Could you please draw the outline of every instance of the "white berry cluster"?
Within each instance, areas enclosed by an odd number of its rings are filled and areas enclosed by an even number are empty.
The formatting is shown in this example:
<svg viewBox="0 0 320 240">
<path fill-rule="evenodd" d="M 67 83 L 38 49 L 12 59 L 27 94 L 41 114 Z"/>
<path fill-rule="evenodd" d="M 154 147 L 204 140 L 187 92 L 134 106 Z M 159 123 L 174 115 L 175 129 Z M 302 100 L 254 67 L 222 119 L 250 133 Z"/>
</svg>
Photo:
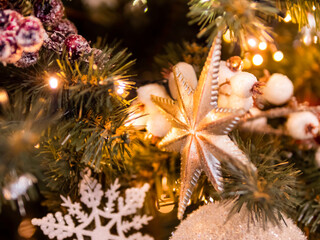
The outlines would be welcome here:
<svg viewBox="0 0 320 240">
<path fill-rule="evenodd" d="M 253 88 L 256 82 L 257 82 L 257 78 L 252 74 L 247 72 L 237 71 L 233 71 L 228 67 L 224 61 L 221 61 L 220 65 L 219 78 L 219 94 L 218 103 L 219 107 L 232 108 L 242 108 L 248 111 L 253 105 Z"/>
</svg>

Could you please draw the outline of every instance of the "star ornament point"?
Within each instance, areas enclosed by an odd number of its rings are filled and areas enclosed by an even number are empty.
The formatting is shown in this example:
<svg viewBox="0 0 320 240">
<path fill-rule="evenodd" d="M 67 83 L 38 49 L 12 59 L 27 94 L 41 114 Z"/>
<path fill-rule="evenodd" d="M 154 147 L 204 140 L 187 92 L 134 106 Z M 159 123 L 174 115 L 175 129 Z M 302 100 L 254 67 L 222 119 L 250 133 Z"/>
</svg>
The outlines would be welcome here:
<svg viewBox="0 0 320 240">
<path fill-rule="evenodd" d="M 221 33 L 219 33 L 212 46 L 207 59 L 196 88 L 194 90 L 188 83 L 191 78 L 197 76 L 187 71 L 179 62 L 173 69 L 174 77 L 178 92 L 178 96 L 176 101 L 155 96 L 151 96 L 153 101 L 172 124 L 172 128 L 168 134 L 160 141 L 159 147 L 168 151 L 175 151 L 181 153 L 181 185 L 178 214 L 178 218 L 182 219 L 184 213 L 193 191 L 202 172 L 204 172 L 218 192 L 223 190 L 220 166 L 220 161 L 227 161 L 238 166 L 247 166 L 255 168 L 247 157 L 229 137 L 228 135 L 238 123 L 241 118 L 246 112 L 242 109 L 230 109 L 218 107 L 218 78 L 220 62 L 221 48 Z"/>
</svg>

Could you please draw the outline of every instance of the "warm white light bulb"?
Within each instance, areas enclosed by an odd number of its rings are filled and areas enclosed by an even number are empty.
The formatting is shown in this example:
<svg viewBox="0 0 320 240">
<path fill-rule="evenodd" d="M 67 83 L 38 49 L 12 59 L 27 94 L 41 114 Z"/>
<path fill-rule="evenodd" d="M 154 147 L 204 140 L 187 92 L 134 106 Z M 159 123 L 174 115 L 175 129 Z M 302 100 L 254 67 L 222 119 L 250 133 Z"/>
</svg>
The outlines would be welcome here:
<svg viewBox="0 0 320 240">
<path fill-rule="evenodd" d="M 254 48 L 255 46 L 256 48 L 257 43 L 255 39 L 251 38 L 248 40 L 248 42 L 249 46 Z"/>
<path fill-rule="evenodd" d="M 265 50 L 267 47 L 267 43 L 265 42 L 260 42 L 258 47 L 259 47 L 260 50 Z"/>
<path fill-rule="evenodd" d="M 287 13 L 285 18 L 284 19 L 285 22 L 290 22 L 292 19 L 290 14 L 288 13 Z"/>
<path fill-rule="evenodd" d="M 0 89 L 0 104 L 3 104 L 8 102 L 9 100 L 9 98 L 7 93 L 4 89 Z"/>
<path fill-rule="evenodd" d="M 58 79 L 54 77 L 50 77 L 49 80 L 49 84 L 52 89 L 56 89 L 58 86 Z"/>
<path fill-rule="evenodd" d="M 274 53 L 273 56 L 274 61 L 279 62 L 283 60 L 284 56 L 282 52 L 280 51 L 278 51 Z"/>
<path fill-rule="evenodd" d="M 229 29 L 228 29 L 223 36 L 224 41 L 228 43 L 232 42 L 231 41 L 231 34 Z"/>
<path fill-rule="evenodd" d="M 255 54 L 252 59 L 253 64 L 256 66 L 260 66 L 263 62 L 263 57 L 259 54 Z"/>
<path fill-rule="evenodd" d="M 117 93 L 120 95 L 122 95 L 124 93 L 124 89 L 120 87 L 117 89 Z"/>
</svg>

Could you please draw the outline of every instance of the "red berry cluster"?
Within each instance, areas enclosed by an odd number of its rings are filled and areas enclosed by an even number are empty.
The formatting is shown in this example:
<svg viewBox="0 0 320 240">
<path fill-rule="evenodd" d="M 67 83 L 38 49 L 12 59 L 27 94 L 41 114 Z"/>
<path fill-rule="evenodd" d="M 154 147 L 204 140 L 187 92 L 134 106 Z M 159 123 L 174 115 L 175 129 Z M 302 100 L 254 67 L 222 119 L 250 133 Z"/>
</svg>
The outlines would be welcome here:
<svg viewBox="0 0 320 240">
<path fill-rule="evenodd" d="M 0 10 L 0 60 L 4 63 L 16 63 L 21 60 L 22 56 L 28 53 L 36 53 L 41 47 L 44 39 L 45 31 L 40 20 L 34 16 L 24 17 L 20 14 L 13 10 L 7 9 L 5 10 Z"/>
<path fill-rule="evenodd" d="M 80 58 L 83 54 L 87 54 L 91 52 L 90 44 L 82 36 L 77 34 L 77 30 L 73 23 L 68 20 L 63 18 L 64 16 L 64 8 L 61 0 L 37 0 L 34 5 L 34 12 L 35 16 L 39 18 L 46 27 L 47 33 L 44 42 L 44 47 L 55 51 L 59 53 L 66 49 L 70 59 L 74 60 Z"/>
</svg>

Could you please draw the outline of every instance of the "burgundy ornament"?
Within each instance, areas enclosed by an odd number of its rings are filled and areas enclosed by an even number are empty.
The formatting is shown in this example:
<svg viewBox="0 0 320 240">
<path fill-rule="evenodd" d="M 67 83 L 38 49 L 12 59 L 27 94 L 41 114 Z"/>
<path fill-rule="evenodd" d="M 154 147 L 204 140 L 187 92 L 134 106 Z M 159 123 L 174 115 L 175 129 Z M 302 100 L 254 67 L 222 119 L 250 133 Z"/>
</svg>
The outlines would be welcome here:
<svg viewBox="0 0 320 240">
<path fill-rule="evenodd" d="M 21 57 L 23 52 L 22 48 L 17 45 L 16 41 L 15 36 L 11 35 L 10 36 L 8 32 L 7 35 L 6 34 L 5 39 L 9 42 L 10 48 L 10 53 L 9 57 L 7 57 L 4 61 L 7 63 L 14 63 L 18 61 Z"/>
<path fill-rule="evenodd" d="M 16 32 L 19 28 L 20 24 L 20 20 L 23 19 L 23 16 L 14 10 L 7 9 L 5 10 L 0 10 L 0 29 L 3 31 L 9 31 L 15 34 Z"/>
<path fill-rule="evenodd" d="M 71 34 L 66 38 L 64 43 L 68 54 L 71 59 L 74 60 L 78 59 L 80 57 L 85 54 L 89 54 L 91 52 L 91 48 L 89 44 L 85 38 L 80 35 L 75 34 Z"/>
<path fill-rule="evenodd" d="M 36 64 L 39 58 L 39 52 L 23 52 L 22 56 L 19 61 L 17 61 L 14 65 L 17 67 L 21 68 L 25 68 L 33 65 Z"/>
<path fill-rule="evenodd" d="M 67 19 L 63 19 L 57 23 L 52 29 L 53 32 L 58 32 L 62 34 L 66 37 L 71 34 L 76 34 L 78 33 L 77 29 L 73 23 Z"/>
<path fill-rule="evenodd" d="M 1 37 L 0 38 L 0 61 L 4 61 L 3 62 L 10 56 L 11 52 L 11 46 L 9 42 L 5 38 Z"/>
<path fill-rule="evenodd" d="M 63 3 L 59 0 L 37 0 L 34 4 L 34 15 L 42 21 L 45 25 L 52 26 L 54 25 L 61 20 L 64 15 L 64 8 Z"/>
<path fill-rule="evenodd" d="M 22 47 L 25 52 L 34 52 L 38 51 L 41 47 L 43 43 L 45 30 L 44 29 L 41 22 L 38 18 L 30 16 L 25 18 L 21 21 L 21 24 L 16 36 L 16 38 L 18 46 Z"/>
</svg>

